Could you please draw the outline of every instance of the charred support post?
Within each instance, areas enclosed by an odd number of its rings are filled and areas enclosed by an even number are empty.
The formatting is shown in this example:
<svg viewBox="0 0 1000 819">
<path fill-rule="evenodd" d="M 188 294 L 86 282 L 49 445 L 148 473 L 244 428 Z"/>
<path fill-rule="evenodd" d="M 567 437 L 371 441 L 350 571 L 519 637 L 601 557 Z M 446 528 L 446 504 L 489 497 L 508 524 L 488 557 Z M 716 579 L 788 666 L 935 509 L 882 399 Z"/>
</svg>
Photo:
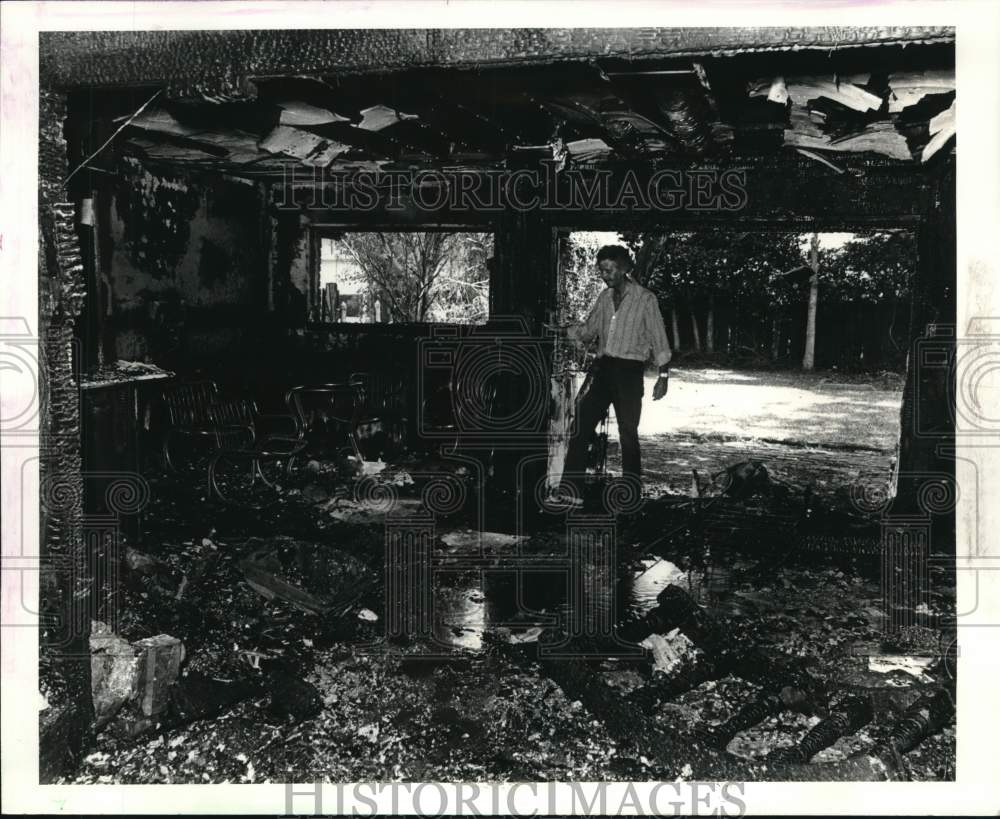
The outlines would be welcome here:
<svg viewBox="0 0 1000 819">
<path fill-rule="evenodd" d="M 560 481 L 570 438 L 573 407 L 573 378 L 569 369 L 570 361 L 570 341 L 560 337 L 554 340 L 552 355 L 552 374 L 549 385 L 552 407 L 548 445 L 548 461 L 547 470 L 550 489 L 556 488 Z M 568 257 L 570 242 L 557 240 L 557 293 L 555 315 L 559 324 L 565 323 L 569 296 L 566 277 L 563 273 L 571 263 Z"/>
<path fill-rule="evenodd" d="M 954 445 L 954 366 L 941 366 L 939 358 L 953 365 L 957 338 L 955 323 L 956 238 L 954 165 L 949 163 L 940 169 L 929 194 L 926 210 L 918 235 L 918 270 L 914 278 L 910 325 L 910 345 L 901 411 L 901 433 L 895 497 L 883 520 L 882 583 L 885 630 L 892 633 L 915 622 L 917 608 L 926 598 L 929 555 L 954 550 L 956 485 L 954 456 L 948 453 Z"/>
<path fill-rule="evenodd" d="M 947 454 L 947 448 L 954 445 L 954 372 L 950 366 L 938 366 L 923 352 L 933 346 L 936 358 L 944 357 L 949 363 L 953 361 L 957 334 L 962 328 L 955 328 L 956 235 L 955 220 L 955 179 L 953 162 L 941 167 L 928 196 L 917 237 L 918 269 L 914 278 L 910 323 L 910 348 L 901 411 L 901 439 L 896 481 L 896 497 L 891 509 L 891 515 L 914 515 L 937 514 L 930 548 L 935 551 L 948 545 L 939 541 L 939 536 L 954 531 L 954 509 L 942 516 L 940 508 L 928 508 L 927 499 L 918 489 L 929 475 L 938 474 L 943 481 L 954 480 L 954 459 Z"/>
<path fill-rule="evenodd" d="M 494 291 L 494 309 L 497 316 L 518 316 L 527 320 L 536 332 L 546 317 L 546 311 L 555 308 L 556 288 L 556 241 L 551 227 L 538 211 L 511 210 L 503 214 L 497 227 L 496 246 L 496 260 L 497 278 Z"/>
<path fill-rule="evenodd" d="M 543 382 L 535 385 L 520 380 L 516 389 L 498 395 L 498 417 L 513 417 L 519 414 L 544 420 L 539 429 L 511 430 L 495 453 L 495 473 L 498 479 L 498 489 L 518 492 L 525 520 L 534 514 L 534 487 L 545 478 L 547 463 L 547 438 L 549 383 L 552 364 L 552 345 L 545 340 L 542 324 L 556 303 L 557 245 L 553 231 L 540 212 L 513 210 L 504 213 L 498 222 L 495 246 L 496 272 L 493 283 L 492 318 L 516 318 L 524 322 L 532 342 L 540 345 L 544 370 L 536 375 Z M 523 409 L 528 402 L 546 402 L 545 411 L 538 413 Z"/>
<path fill-rule="evenodd" d="M 43 88 L 40 93 L 39 128 L 39 213 L 42 235 L 39 260 L 39 329 L 41 353 L 39 430 L 41 520 L 40 543 L 40 611 L 52 613 L 40 623 L 40 650 L 54 673 L 66 682 L 66 702 L 54 703 L 40 714 L 40 781 L 49 782 L 75 764 L 87 743 L 93 715 L 90 687 L 89 647 L 91 582 L 83 533 L 83 483 L 81 453 L 79 392 L 74 376 L 73 326 L 84 299 L 83 269 L 73 222 L 74 207 L 61 203 L 65 197 L 63 182 L 68 172 L 63 129 L 65 97 Z"/>
</svg>

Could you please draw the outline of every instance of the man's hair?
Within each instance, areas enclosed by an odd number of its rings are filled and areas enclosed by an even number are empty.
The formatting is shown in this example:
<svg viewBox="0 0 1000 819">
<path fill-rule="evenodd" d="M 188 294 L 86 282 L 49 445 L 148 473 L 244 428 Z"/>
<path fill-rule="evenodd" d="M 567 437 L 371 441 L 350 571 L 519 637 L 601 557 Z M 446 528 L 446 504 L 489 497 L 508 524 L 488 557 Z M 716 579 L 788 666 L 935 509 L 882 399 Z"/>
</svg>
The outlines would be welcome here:
<svg viewBox="0 0 1000 819">
<path fill-rule="evenodd" d="M 627 270 L 631 270 L 633 263 L 632 257 L 627 248 L 621 245 L 606 245 L 599 249 L 596 259 L 598 263 L 605 260 L 610 260 L 618 263 L 623 266 Z"/>
</svg>

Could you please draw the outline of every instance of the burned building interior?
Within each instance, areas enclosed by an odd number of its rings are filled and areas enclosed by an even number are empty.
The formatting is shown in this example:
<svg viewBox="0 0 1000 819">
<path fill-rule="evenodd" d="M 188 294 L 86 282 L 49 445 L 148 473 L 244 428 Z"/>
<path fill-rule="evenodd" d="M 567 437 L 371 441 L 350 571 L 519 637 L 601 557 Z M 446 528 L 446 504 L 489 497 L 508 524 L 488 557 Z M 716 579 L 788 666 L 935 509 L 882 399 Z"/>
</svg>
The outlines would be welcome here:
<svg viewBox="0 0 1000 819">
<path fill-rule="evenodd" d="M 953 28 L 821 29 L 578 29 L 46 32 L 40 40 L 39 295 L 45 370 L 41 472 L 40 774 L 43 782 L 185 783 L 392 780 L 849 780 L 954 779 L 954 500 L 950 371 L 955 303 L 955 100 Z M 894 324 L 902 342 L 898 435 L 868 473 L 815 482 L 827 459 L 865 457 L 864 446 L 794 450 L 797 472 L 776 470 L 766 440 L 726 453 L 709 435 L 684 440 L 691 456 L 638 498 L 596 459 L 582 511 L 547 509 L 543 491 L 562 450 L 574 396 L 562 346 L 544 326 L 564 308 L 564 244 L 573 232 L 704 232 L 729 235 L 901 230 L 915 246 L 908 301 Z M 376 321 L 347 321 L 351 306 L 320 274 L 334 248 L 358 234 L 389 246 L 389 236 L 481 236 L 483 317 L 474 323 L 410 313 L 383 298 Z M 556 208 L 457 208 L 438 188 L 448 172 L 467 180 L 520 171 L 603 181 L 620 195 L 612 208 L 567 198 Z M 682 181 L 678 207 L 641 208 L 621 189 L 665 171 Z M 744 193 L 728 204 L 700 205 L 691 181 L 729 173 Z M 676 383 L 664 400 L 665 432 L 643 447 L 671 446 L 670 408 L 688 370 L 678 349 Z M 395 174 L 423 173 L 419 189 L 384 185 Z"/>
</svg>

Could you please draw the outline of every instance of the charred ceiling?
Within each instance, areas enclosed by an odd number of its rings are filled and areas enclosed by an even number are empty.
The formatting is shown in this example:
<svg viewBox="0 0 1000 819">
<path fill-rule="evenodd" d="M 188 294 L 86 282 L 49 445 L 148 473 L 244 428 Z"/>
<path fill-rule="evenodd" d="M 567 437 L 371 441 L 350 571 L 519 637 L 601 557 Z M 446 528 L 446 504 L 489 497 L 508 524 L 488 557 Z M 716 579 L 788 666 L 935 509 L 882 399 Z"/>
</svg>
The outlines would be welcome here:
<svg viewBox="0 0 1000 819">
<path fill-rule="evenodd" d="M 127 156 L 162 171 L 205 170 L 263 181 L 281 178 L 291 165 L 334 172 L 463 168 L 483 170 L 516 167 L 551 158 L 563 167 L 710 160 L 797 151 L 836 169 L 845 154 L 876 154 L 906 163 L 924 163 L 953 145 L 955 93 L 953 44 L 920 42 L 871 48 L 813 49 L 719 56 L 625 58 L 601 55 L 546 64 L 468 68 L 435 66 L 366 73 L 276 73 L 242 78 L 239 98 L 223 98 L 191 91 L 179 95 L 170 84 L 76 89 L 69 94 L 81 161 L 96 152 L 88 167 L 115 172 L 115 163 Z M 111 58 L 97 53 L 96 65 Z"/>
<path fill-rule="evenodd" d="M 373 73 L 421 67 L 480 68 L 594 59 L 642 60 L 663 57 L 729 56 L 754 53 L 856 50 L 866 46 L 954 42 L 954 28 L 945 27 L 868 26 L 864 27 L 639 28 L 621 29 L 555 28 L 515 29 L 373 29 L 61 32 L 43 34 L 40 64 L 43 84 L 56 88 L 161 84 L 168 88 L 170 96 L 243 96 L 246 91 L 243 80 L 254 77 Z"/>
</svg>

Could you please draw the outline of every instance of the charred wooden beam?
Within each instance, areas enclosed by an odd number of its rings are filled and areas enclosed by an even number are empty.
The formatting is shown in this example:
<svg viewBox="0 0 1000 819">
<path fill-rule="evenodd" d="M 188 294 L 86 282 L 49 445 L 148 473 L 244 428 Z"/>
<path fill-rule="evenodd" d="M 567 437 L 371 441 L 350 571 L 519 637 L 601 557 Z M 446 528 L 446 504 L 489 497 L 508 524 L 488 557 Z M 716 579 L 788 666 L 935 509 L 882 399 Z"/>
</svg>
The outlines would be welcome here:
<svg viewBox="0 0 1000 819">
<path fill-rule="evenodd" d="M 667 717 L 665 725 L 651 720 L 631 702 L 621 696 L 620 691 L 611 687 L 581 660 L 565 658 L 542 661 L 542 671 L 561 688 L 568 698 L 579 700 L 588 711 L 601 721 L 610 736 L 625 747 L 652 757 L 660 771 L 676 776 L 684 765 L 689 765 L 699 777 L 708 769 L 715 773 L 722 770 L 730 776 L 747 777 L 747 766 L 740 760 L 720 754 L 695 732 Z"/>
<path fill-rule="evenodd" d="M 762 694 L 720 727 L 688 726 L 668 711 L 659 714 L 657 720 L 650 720 L 634 700 L 622 696 L 620 690 L 605 683 L 600 674 L 583 660 L 564 656 L 540 658 L 543 673 L 558 684 L 568 698 L 578 700 L 627 751 L 648 755 L 658 773 L 672 775 L 683 765 L 690 766 L 689 774 L 705 779 L 753 779 L 763 781 L 881 781 L 906 779 L 906 765 L 900 757 L 953 721 L 955 703 L 946 689 L 916 701 L 896 724 L 887 739 L 872 750 L 838 763 L 805 764 L 808 759 L 840 737 L 862 728 L 872 718 L 871 705 L 859 700 L 847 700 L 835 716 L 818 724 L 794 749 L 778 751 L 760 760 L 746 760 L 725 752 L 724 746 L 738 733 L 781 711 L 798 708 L 786 692 Z M 514 662 L 540 659 L 519 646 L 508 649 Z"/>
<path fill-rule="evenodd" d="M 953 720 L 955 713 L 955 705 L 952 693 L 948 689 L 942 688 L 937 691 L 922 697 L 906 709 L 900 720 L 895 724 L 887 739 L 879 745 L 876 754 L 888 763 L 890 758 L 894 760 L 918 746 L 923 740 L 938 732 Z"/>
<path fill-rule="evenodd" d="M 780 763 L 808 763 L 816 754 L 835 743 L 839 738 L 853 734 L 872 721 L 875 712 L 870 701 L 859 697 L 851 697 L 844 701 L 836 712 L 816 725 L 794 746 L 773 751 L 766 757 L 769 762 Z"/>
<path fill-rule="evenodd" d="M 774 781 L 896 781 L 909 779 L 906 763 L 902 756 L 917 747 L 921 742 L 939 732 L 954 720 L 955 708 L 952 692 L 942 688 L 936 693 L 923 697 L 913 704 L 891 730 L 889 737 L 870 751 L 853 756 L 843 762 L 816 764 L 780 764 L 764 771 L 764 778 Z"/>
<path fill-rule="evenodd" d="M 745 705 L 733 716 L 720 725 L 703 727 L 700 734 L 710 746 L 722 749 L 740 732 L 757 725 L 769 717 L 777 715 L 783 711 L 785 706 L 782 700 L 778 695 L 771 693 L 766 693 Z"/>
</svg>

